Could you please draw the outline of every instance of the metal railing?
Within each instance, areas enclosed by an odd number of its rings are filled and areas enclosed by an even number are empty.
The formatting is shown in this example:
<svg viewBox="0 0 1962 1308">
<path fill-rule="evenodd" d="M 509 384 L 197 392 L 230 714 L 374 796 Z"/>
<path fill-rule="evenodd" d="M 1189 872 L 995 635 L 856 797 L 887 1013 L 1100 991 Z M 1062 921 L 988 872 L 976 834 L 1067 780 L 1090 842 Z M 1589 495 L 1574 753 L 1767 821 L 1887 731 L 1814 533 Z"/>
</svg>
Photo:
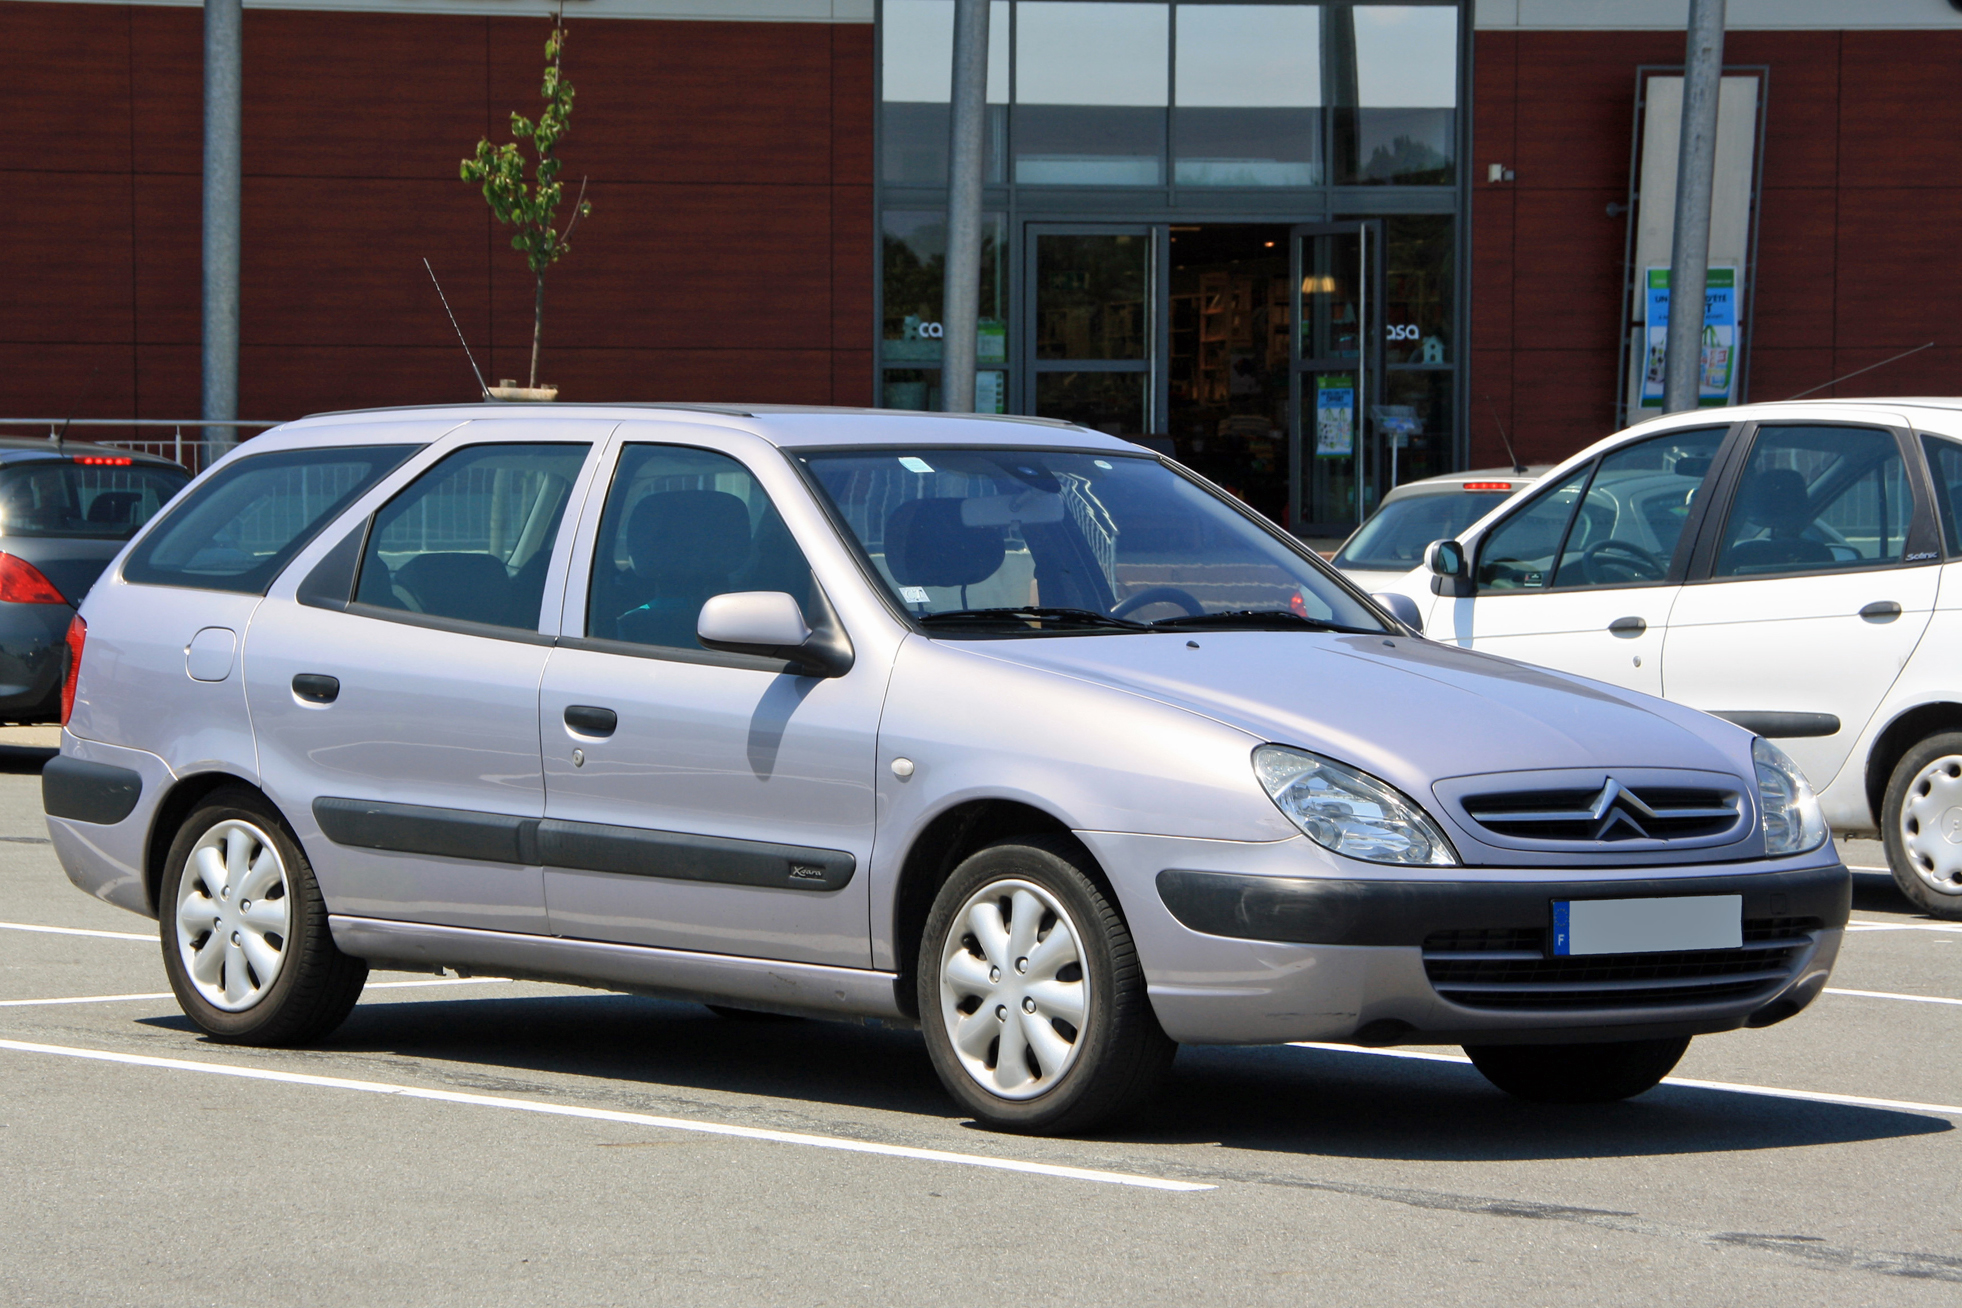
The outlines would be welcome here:
<svg viewBox="0 0 1962 1308">
<path fill-rule="evenodd" d="M 213 441 L 196 434 L 202 429 L 225 428 L 238 431 L 261 431 L 281 424 L 269 421 L 66 418 L 0 418 L 0 434 L 11 434 L 12 428 L 25 427 L 43 430 L 51 443 L 71 432 L 76 440 L 172 459 L 195 475 L 229 449 L 232 443 Z M 94 437 L 75 432 L 76 428 L 172 429 L 169 437 Z M 195 434 L 187 439 L 184 434 L 187 427 Z"/>
</svg>

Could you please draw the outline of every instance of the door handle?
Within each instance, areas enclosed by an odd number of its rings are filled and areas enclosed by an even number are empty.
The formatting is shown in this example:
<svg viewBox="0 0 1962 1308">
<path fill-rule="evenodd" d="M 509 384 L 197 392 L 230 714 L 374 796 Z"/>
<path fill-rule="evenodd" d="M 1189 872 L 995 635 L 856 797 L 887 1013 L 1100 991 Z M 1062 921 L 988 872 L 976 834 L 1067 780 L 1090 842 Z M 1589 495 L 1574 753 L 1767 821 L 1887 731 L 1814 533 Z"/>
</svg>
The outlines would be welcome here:
<svg viewBox="0 0 1962 1308">
<path fill-rule="evenodd" d="M 315 703 L 328 704 L 336 701 L 340 688 L 339 680 L 331 675 L 303 673 L 294 675 L 291 683 L 294 694 L 302 699 Z"/>
<path fill-rule="evenodd" d="M 584 705 L 568 705 L 563 712 L 564 722 L 570 728 L 585 735 L 608 738 L 617 728 L 617 712 L 608 708 Z"/>
<path fill-rule="evenodd" d="M 1897 601 L 1876 601 L 1866 605 L 1859 610 L 1859 616 L 1864 620 L 1877 623 L 1891 621 L 1901 616 L 1903 609 Z"/>
<path fill-rule="evenodd" d="M 1643 617 L 1636 616 L 1626 616 L 1615 620 L 1609 624 L 1607 630 L 1613 635 L 1623 638 L 1633 638 L 1645 633 L 1648 625 Z"/>
</svg>

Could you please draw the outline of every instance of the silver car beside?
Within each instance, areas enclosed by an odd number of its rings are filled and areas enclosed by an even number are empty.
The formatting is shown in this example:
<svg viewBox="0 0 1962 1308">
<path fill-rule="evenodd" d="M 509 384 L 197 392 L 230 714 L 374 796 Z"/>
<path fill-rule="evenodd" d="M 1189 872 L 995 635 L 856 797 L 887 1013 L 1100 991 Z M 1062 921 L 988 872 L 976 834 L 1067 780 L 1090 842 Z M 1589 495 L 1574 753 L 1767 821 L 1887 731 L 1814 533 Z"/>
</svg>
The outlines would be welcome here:
<svg viewBox="0 0 1962 1308">
<path fill-rule="evenodd" d="M 1265 520 L 1169 461 L 1117 439 L 1052 421 L 829 410 L 621 405 L 439 408 L 315 416 L 259 437 L 206 473 L 124 550 L 83 605 L 61 753 L 43 774 L 50 832 L 67 874 L 88 893 L 159 920 L 166 970 L 188 1017 L 216 1040 L 285 1045 L 323 1038 L 348 1015 L 372 966 L 539 978 L 778 1013 L 919 1023 L 936 1070 L 966 1112 L 1007 1130 L 1077 1132 L 1111 1120 L 1146 1098 L 1182 1043 L 1460 1043 L 1495 1084 L 1528 1098 L 1595 1102 L 1641 1093 L 1667 1074 L 1694 1035 L 1769 1025 L 1799 1013 L 1824 987 L 1848 913 L 1849 884 L 1804 778 L 1769 741 L 1657 698 L 1424 640 Z"/>
</svg>

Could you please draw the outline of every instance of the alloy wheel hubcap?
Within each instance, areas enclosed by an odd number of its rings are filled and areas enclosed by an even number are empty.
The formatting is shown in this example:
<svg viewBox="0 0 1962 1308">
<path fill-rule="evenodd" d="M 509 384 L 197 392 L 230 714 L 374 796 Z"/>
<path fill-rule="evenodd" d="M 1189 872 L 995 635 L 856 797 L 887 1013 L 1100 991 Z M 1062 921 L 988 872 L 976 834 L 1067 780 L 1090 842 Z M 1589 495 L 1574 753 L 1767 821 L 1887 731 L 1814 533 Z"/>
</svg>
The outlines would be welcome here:
<svg viewBox="0 0 1962 1308">
<path fill-rule="evenodd" d="M 966 1072 L 988 1092 L 1006 1100 L 1027 1100 L 1052 1089 L 1073 1064 L 1080 1050 L 1090 995 L 1077 929 L 1058 899 L 1034 883 L 1012 879 L 993 882 L 973 894 L 956 916 L 944 946 L 940 972 L 941 1014 L 956 1056 Z"/>
<path fill-rule="evenodd" d="M 176 910 L 176 945 L 187 976 L 202 998 L 219 1009 L 243 1012 L 261 1000 L 279 976 L 290 931 L 290 901 L 286 868 L 270 838 L 258 826 L 229 819 L 208 829 L 191 850 L 180 882 Z"/>
<path fill-rule="evenodd" d="M 1962 756 L 1945 756 L 1928 764 L 1909 782 L 1900 820 L 1902 842 L 1910 867 L 1925 885 L 1943 895 L 1962 895 Z"/>
</svg>

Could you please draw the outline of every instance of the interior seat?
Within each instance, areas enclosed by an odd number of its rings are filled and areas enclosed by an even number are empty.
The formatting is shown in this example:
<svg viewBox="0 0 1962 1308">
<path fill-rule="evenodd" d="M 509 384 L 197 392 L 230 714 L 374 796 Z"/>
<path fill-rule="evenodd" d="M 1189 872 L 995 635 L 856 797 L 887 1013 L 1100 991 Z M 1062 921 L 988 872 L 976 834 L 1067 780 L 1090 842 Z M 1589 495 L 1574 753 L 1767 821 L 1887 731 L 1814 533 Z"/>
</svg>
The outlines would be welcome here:
<svg viewBox="0 0 1962 1308">
<path fill-rule="evenodd" d="M 967 606 L 966 587 L 992 577 L 1002 566 L 1006 553 L 1006 538 L 1002 527 L 967 526 L 961 518 L 962 499 L 955 497 L 910 499 L 893 510 L 886 523 L 884 535 L 886 566 L 899 586 L 961 588 L 963 608 Z"/>
<path fill-rule="evenodd" d="M 505 566 L 491 554 L 470 552 L 424 553 L 411 558 L 392 574 L 391 589 L 402 607 L 428 614 L 506 626 L 535 628 L 538 616 L 536 611 L 527 614 L 514 612 L 515 591 Z"/>
<path fill-rule="evenodd" d="M 625 532 L 632 574 L 621 581 L 633 589 L 636 604 L 616 617 L 613 631 L 592 633 L 645 644 L 682 648 L 698 648 L 696 632 L 701 607 L 710 597 L 733 590 L 732 579 L 750 560 L 751 537 L 748 507 L 741 498 L 725 492 L 706 490 L 679 490 L 646 495 L 633 509 Z"/>
<path fill-rule="evenodd" d="M 1746 478 L 1732 512 L 1734 521 L 1758 526 L 1766 531 L 1762 538 L 1735 542 L 1725 552 L 1720 574 L 1747 574 L 1788 568 L 1830 565 L 1836 561 L 1829 546 L 1801 534 L 1813 524 L 1813 513 L 1804 478 L 1796 469 L 1773 468 Z"/>
</svg>

